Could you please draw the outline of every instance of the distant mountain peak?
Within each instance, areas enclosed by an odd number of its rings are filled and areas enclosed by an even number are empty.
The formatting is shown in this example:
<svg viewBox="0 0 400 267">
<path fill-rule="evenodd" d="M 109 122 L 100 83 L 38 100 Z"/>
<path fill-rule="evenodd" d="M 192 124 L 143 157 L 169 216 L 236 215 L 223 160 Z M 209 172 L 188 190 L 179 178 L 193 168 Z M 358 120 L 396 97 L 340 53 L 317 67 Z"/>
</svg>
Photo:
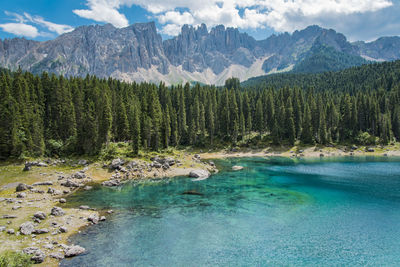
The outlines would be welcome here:
<svg viewBox="0 0 400 267">
<path fill-rule="evenodd" d="M 155 21 L 154 22 L 136 23 L 124 28 L 117 28 L 110 24 L 81 26 L 52 40 L 39 42 L 19 38 L 0 40 L 0 66 L 16 70 L 18 66 L 35 73 L 45 71 L 68 76 L 83 76 L 91 74 L 101 77 L 113 77 L 130 81 L 149 81 L 156 82 L 163 81 L 168 84 L 195 81 L 206 83 L 223 84 L 226 78 L 236 76 L 243 80 L 254 76 L 281 71 L 288 71 L 301 64 L 303 70 L 307 71 L 307 66 L 314 65 L 311 71 L 326 70 L 326 66 L 346 66 L 363 62 L 360 57 L 370 60 L 392 60 L 400 58 L 400 37 L 382 37 L 372 42 L 356 42 L 350 43 L 344 35 L 332 29 L 325 29 L 317 25 L 312 25 L 292 33 L 275 34 L 263 40 L 257 41 L 246 33 L 241 32 L 236 28 L 219 25 L 208 29 L 205 23 L 195 27 L 184 24 L 179 35 L 163 41 L 156 28 Z M 347 64 L 341 64 L 331 61 L 339 58 Z M 328 61 L 314 64 L 315 60 L 324 60 Z M 316 49 L 321 47 L 330 49 Z M 320 68 L 314 66 L 325 66 Z"/>
</svg>

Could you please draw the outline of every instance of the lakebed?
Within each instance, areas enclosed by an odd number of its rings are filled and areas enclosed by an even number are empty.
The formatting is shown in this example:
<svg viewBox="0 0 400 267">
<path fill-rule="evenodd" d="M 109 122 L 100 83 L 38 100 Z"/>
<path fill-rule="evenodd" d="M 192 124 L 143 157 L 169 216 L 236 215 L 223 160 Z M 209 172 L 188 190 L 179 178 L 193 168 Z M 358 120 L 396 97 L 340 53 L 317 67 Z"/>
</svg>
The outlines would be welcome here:
<svg viewBox="0 0 400 267">
<path fill-rule="evenodd" d="M 176 266 L 241 266 L 286 265 L 363 266 L 368 265 L 377 266 L 398 265 L 400 249 L 398 245 L 400 238 L 400 158 L 390 157 L 349 157 L 301 159 L 278 157 L 264 158 L 252 157 L 248 158 L 231 158 L 215 161 L 221 172 L 205 180 L 194 182 L 189 179 L 175 178 L 153 181 L 131 182 L 119 188 L 96 187 L 89 191 L 81 191 L 68 198 L 69 205 L 78 205 L 84 202 L 98 209 L 112 209 L 116 212 L 98 226 L 85 228 L 82 233 L 72 237 L 72 241 L 87 248 L 88 253 L 75 258 L 63 260 L 61 266 Z M 231 170 L 234 165 L 244 166 L 239 172 Z"/>
</svg>

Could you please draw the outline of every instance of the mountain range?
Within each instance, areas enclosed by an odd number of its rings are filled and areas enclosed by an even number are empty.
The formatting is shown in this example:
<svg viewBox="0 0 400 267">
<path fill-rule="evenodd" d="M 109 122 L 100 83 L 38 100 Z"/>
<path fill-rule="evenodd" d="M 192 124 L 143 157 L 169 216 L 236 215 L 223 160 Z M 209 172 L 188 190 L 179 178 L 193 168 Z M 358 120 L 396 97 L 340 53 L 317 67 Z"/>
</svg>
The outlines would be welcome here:
<svg viewBox="0 0 400 267">
<path fill-rule="evenodd" d="M 0 66 L 13 70 L 19 68 L 36 73 L 47 72 L 71 76 L 85 76 L 89 74 L 101 77 L 112 77 L 127 81 L 138 81 L 157 82 L 164 81 L 167 85 L 191 81 L 220 85 L 228 78 L 233 76 L 243 80 L 253 77 L 278 72 L 317 72 L 337 70 L 359 65 L 372 61 L 389 61 L 400 59 L 400 37 L 383 37 L 371 42 L 349 42 L 345 36 L 331 29 L 326 29 L 313 25 L 292 34 L 286 33 L 271 36 L 263 40 L 257 40 L 245 33 L 240 32 L 237 28 L 227 28 L 222 25 L 209 29 L 203 24 L 198 27 L 183 25 L 180 35 L 164 41 L 158 33 L 154 22 L 134 24 L 125 28 L 116 28 L 110 24 L 102 25 L 81 26 L 52 40 L 41 42 L 19 38 L 0 40 Z"/>
</svg>

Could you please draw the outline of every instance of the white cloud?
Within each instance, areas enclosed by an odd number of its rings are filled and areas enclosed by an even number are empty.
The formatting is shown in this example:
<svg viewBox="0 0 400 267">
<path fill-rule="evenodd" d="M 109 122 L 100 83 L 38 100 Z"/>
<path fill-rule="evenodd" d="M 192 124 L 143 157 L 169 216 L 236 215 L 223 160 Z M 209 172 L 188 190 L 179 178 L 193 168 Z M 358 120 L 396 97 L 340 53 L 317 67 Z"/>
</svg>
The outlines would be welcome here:
<svg viewBox="0 0 400 267">
<path fill-rule="evenodd" d="M 125 27 L 129 25 L 127 18 L 118 10 L 123 6 L 139 5 L 150 13 L 162 26 L 161 32 L 170 35 L 178 34 L 183 24 L 196 25 L 204 23 L 211 27 L 219 24 L 246 29 L 256 29 L 269 27 L 279 32 L 287 31 L 291 32 L 312 24 L 319 24 L 326 27 L 330 27 L 334 25 L 322 25 L 329 18 L 340 22 L 341 16 L 355 15 L 384 9 L 393 5 L 393 0 L 200 0 L 86 0 L 87 9 L 72 11 L 79 16 L 101 22 L 108 22 L 117 27 Z"/>
<path fill-rule="evenodd" d="M 19 36 L 23 36 L 27 37 L 34 38 L 39 36 L 39 32 L 38 32 L 37 28 L 31 25 L 26 24 L 22 23 L 7 23 L 3 24 L 0 24 L 0 29 L 1 27 L 3 31 Z"/>
<path fill-rule="evenodd" d="M 31 22 L 42 26 L 48 29 L 49 31 L 54 32 L 58 34 L 62 34 L 64 33 L 71 32 L 74 28 L 68 25 L 58 24 L 50 22 L 45 20 L 41 17 L 39 16 L 35 16 L 33 17 L 29 14 L 25 12 L 24 11 L 24 16 Z"/>
<path fill-rule="evenodd" d="M 119 0 L 88 0 L 87 5 L 89 9 L 73 10 L 74 13 L 79 16 L 87 19 L 91 19 L 99 22 L 103 22 L 110 23 L 119 28 L 125 27 L 129 25 L 129 23 L 125 15 L 121 14 L 118 10 L 122 5 L 131 5 L 129 1 Z"/>
<path fill-rule="evenodd" d="M 39 36 L 46 37 L 50 37 L 53 35 L 48 32 L 39 32 L 37 28 L 31 24 L 39 25 L 46 28 L 50 31 L 59 34 L 61 34 L 72 31 L 74 28 L 68 25 L 58 24 L 51 22 L 47 21 L 39 16 L 32 16 L 25 12 L 21 15 L 13 12 L 5 11 L 5 14 L 10 17 L 15 17 L 10 19 L 19 23 L 12 23 L 0 24 L 3 31 L 11 33 L 20 36 L 24 36 L 34 38 Z"/>
</svg>

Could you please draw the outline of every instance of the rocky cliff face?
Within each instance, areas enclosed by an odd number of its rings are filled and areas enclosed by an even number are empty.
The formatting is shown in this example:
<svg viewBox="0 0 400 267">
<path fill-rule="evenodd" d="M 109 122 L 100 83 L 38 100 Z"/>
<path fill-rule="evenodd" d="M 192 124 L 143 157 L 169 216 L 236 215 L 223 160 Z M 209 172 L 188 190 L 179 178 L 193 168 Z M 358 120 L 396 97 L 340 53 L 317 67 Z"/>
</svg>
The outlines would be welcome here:
<svg viewBox="0 0 400 267">
<path fill-rule="evenodd" d="M 171 39 L 163 41 L 156 29 L 155 24 L 151 22 L 134 24 L 125 28 L 119 29 L 109 25 L 82 26 L 53 40 L 43 42 L 39 42 L 18 38 L 0 41 L 0 66 L 15 69 L 20 65 L 23 69 L 38 73 L 45 71 L 68 76 L 83 76 L 91 74 L 101 77 L 113 77 L 133 81 L 163 81 L 168 84 L 189 81 L 197 81 L 208 83 L 223 84 L 225 79 L 234 76 L 244 79 L 259 75 L 285 70 L 290 70 L 312 52 L 311 48 L 320 45 L 332 48 L 339 52 L 353 56 L 360 56 L 372 60 L 392 60 L 400 58 L 400 37 L 385 37 L 370 43 L 359 42 L 353 43 L 348 42 L 345 36 L 334 31 L 314 26 L 289 34 L 273 35 L 264 40 L 258 41 L 234 28 L 226 28 L 221 25 L 208 30 L 204 24 L 196 28 L 187 25 L 183 26 L 181 34 Z"/>
</svg>

